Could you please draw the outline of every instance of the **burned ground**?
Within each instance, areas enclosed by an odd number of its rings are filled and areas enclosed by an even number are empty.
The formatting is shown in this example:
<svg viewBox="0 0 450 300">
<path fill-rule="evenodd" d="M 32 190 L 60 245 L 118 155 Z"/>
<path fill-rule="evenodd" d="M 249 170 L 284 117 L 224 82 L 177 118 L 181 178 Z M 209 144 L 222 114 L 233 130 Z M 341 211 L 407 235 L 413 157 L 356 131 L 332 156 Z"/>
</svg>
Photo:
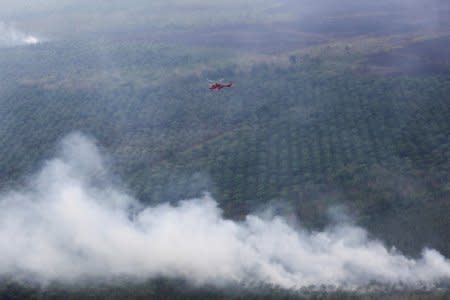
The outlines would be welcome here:
<svg viewBox="0 0 450 300">
<path fill-rule="evenodd" d="M 368 64 L 376 68 L 383 68 L 385 72 L 393 74 L 439 74 L 444 75 L 450 73 L 450 51 L 447 50 L 450 48 L 450 35 L 442 37 L 428 40 L 412 43 L 404 47 L 397 49 L 372 55 L 368 57 Z"/>
</svg>

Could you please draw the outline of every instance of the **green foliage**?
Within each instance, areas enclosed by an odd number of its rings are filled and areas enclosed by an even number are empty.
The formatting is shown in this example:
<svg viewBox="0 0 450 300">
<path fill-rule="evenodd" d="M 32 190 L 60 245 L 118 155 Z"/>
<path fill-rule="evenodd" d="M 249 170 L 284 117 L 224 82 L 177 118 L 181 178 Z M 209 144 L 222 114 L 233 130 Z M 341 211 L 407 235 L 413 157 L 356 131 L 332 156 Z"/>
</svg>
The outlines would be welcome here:
<svg viewBox="0 0 450 300">
<path fill-rule="evenodd" d="M 237 286 L 218 287 L 214 286 L 194 286 L 182 280 L 170 280 L 161 278 L 139 283 L 131 282 L 125 279 L 120 282 L 85 286 L 84 287 L 74 286 L 53 285 L 43 288 L 33 286 L 21 285 L 7 281 L 0 284 L 0 299 L 165 299 L 169 300 L 176 299 L 223 299 L 238 300 L 251 299 L 284 300 L 297 299 L 302 300 L 323 299 L 327 300 L 352 299 L 363 299 L 367 300 L 380 299 L 396 300 L 401 299 L 419 299 L 423 300 L 446 299 L 450 296 L 449 292 L 444 290 L 425 291 L 403 289 L 387 287 L 377 288 L 371 291 L 362 289 L 350 291 L 335 289 L 325 286 L 303 288 L 299 290 L 285 290 L 270 286 L 257 286 L 244 288 Z"/>
<path fill-rule="evenodd" d="M 226 64 L 221 69 L 197 71 L 186 77 L 174 77 L 168 82 L 152 82 L 142 85 L 149 68 L 160 72 L 177 68 L 194 68 L 212 60 L 209 53 L 163 47 L 135 49 L 136 45 L 107 48 L 114 58 L 107 62 L 98 62 L 85 44 L 76 46 L 62 66 L 57 54 L 43 57 L 31 66 L 14 67 L 5 56 L 1 63 L 7 71 L 0 95 L 0 187 L 6 189 L 18 184 L 42 164 L 42 160 L 53 156 L 58 140 L 72 131 L 81 131 L 96 138 L 104 152 L 110 154 L 112 169 L 141 201 L 149 204 L 195 197 L 209 190 L 220 203 L 227 217 L 238 219 L 263 206 L 286 207 L 308 228 L 320 229 L 329 224 L 333 209 L 342 209 L 373 235 L 409 254 L 415 255 L 425 246 L 435 248 L 446 256 L 450 254 L 448 237 L 450 184 L 448 176 L 450 151 L 450 76 L 380 77 L 356 74 L 325 59 L 304 57 L 284 67 L 261 63 L 246 71 L 233 64 Z M 448 291 L 397 291 L 384 287 L 374 292 L 329 290 L 315 287 L 297 292 L 268 287 L 246 290 L 240 288 L 192 287 L 185 282 L 161 279 L 139 284 L 128 282 L 98 287 L 71 288 L 58 286 L 44 289 L 4 281 L 0 288 L 0 299 L 149 299 L 447 299 Z M 235 83 L 235 88 L 214 93 L 208 90 L 205 78 L 220 78 L 222 73 Z M 91 76 L 89 85 L 81 85 L 76 79 L 87 70 L 92 70 L 93 74 L 123 72 L 118 81 L 110 81 L 111 77 Z M 46 80 L 23 84 L 22 79 L 40 74 L 43 68 L 48 78 L 61 78 L 50 84 Z M 44 47 L 31 54 L 37 56 L 50 50 Z M 30 52 L 11 57 L 29 57 Z"/>
<path fill-rule="evenodd" d="M 335 205 L 345 205 L 357 222 L 368 227 L 371 232 L 404 251 L 415 254 L 425 246 L 435 247 L 448 256 L 450 252 L 448 240 L 442 237 L 449 225 L 448 180 L 450 141 L 449 103 L 450 88 L 448 76 L 389 77 L 361 76 L 342 69 L 328 70 L 336 66 L 325 60 L 319 64 L 314 58 L 304 57 L 300 63 L 283 68 L 276 65 L 256 64 L 249 72 L 232 65 L 225 66 L 224 70 L 235 83 L 235 88 L 214 93 L 207 89 L 206 77 L 220 77 L 221 69 L 144 87 L 135 84 L 119 85 L 99 79 L 90 88 L 49 88 L 44 84 L 26 87 L 8 82 L 1 95 L 0 129 L 0 184 L 4 186 L 19 182 L 27 174 L 38 168 L 44 158 L 51 157 L 60 138 L 72 131 L 81 131 L 95 137 L 113 160 L 113 172 L 120 176 L 141 201 L 151 203 L 184 199 L 197 196 L 208 189 L 219 200 L 227 216 L 237 218 L 272 201 L 287 203 L 308 227 L 319 228 L 329 223 L 328 209 Z M 94 65 L 92 69 L 121 70 L 128 65 L 136 70 L 156 66 L 169 68 L 193 61 L 208 61 L 206 54 L 159 46 L 148 50 L 140 49 L 133 56 L 117 55 L 110 63 Z M 108 53 L 126 53 L 135 48 L 133 44 L 115 49 L 111 44 Z M 87 49 L 79 45 L 70 57 L 77 57 L 77 49 Z M 67 65 L 59 67 L 52 64 L 54 68 L 68 71 Z M 69 72 L 65 77 L 72 78 L 74 73 Z M 48 61 L 59 61 L 55 56 Z"/>
</svg>

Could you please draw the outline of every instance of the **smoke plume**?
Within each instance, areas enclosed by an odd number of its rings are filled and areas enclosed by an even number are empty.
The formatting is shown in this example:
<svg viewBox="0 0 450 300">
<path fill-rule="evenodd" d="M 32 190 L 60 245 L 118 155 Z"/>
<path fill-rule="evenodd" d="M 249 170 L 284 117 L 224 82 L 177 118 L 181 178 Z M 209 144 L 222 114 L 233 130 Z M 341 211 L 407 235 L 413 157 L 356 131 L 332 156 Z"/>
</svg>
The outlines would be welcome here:
<svg viewBox="0 0 450 300">
<path fill-rule="evenodd" d="M 311 285 L 363 286 L 372 281 L 393 284 L 402 282 L 409 285 L 430 284 L 450 280 L 450 261 L 434 250 L 426 249 L 418 259 L 407 258 L 394 250 L 387 249 L 381 242 L 369 239 L 365 230 L 359 227 L 343 224 L 321 232 L 311 232 L 292 226 L 282 217 L 249 215 L 241 222 L 224 219 L 216 202 L 208 194 L 201 198 L 182 201 L 177 205 L 166 204 L 147 207 L 141 205 L 110 180 L 103 157 L 92 140 L 80 134 L 73 134 L 63 139 L 58 156 L 46 162 L 40 171 L 29 179 L 28 184 L 19 190 L 0 193 L 0 277 L 11 277 L 17 280 L 32 280 L 43 284 L 53 281 L 73 284 L 85 278 L 106 279 L 122 276 L 140 279 L 162 276 L 184 278 L 195 284 L 256 283 L 274 284 L 287 288 L 298 288 Z"/>
<path fill-rule="evenodd" d="M 35 36 L 24 33 L 7 24 L 0 22 L 0 47 L 7 47 L 25 45 L 30 45 L 39 43 L 39 39 Z"/>
</svg>

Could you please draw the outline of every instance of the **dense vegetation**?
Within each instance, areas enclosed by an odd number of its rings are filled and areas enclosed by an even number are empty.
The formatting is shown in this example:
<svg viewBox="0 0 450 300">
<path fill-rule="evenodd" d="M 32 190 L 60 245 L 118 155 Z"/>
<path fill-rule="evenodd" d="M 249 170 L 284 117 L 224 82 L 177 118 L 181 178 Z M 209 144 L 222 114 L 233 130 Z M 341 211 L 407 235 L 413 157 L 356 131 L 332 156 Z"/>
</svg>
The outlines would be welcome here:
<svg viewBox="0 0 450 300">
<path fill-rule="evenodd" d="M 268 62 L 257 55 L 245 53 L 255 60 L 242 66 L 234 50 L 199 49 L 153 43 L 140 36 L 113 40 L 82 40 L 42 44 L 27 48 L 1 49 L 0 62 L 0 189 L 5 190 L 20 184 L 48 158 L 53 156 L 58 141 L 70 132 L 79 131 L 94 137 L 104 152 L 111 156 L 111 169 L 140 201 L 149 204 L 186 199 L 208 191 L 218 200 L 228 218 L 238 219 L 255 210 L 268 205 L 296 215 L 304 226 L 311 229 L 321 229 L 331 222 L 330 211 L 337 207 L 373 235 L 409 255 L 416 256 L 425 247 L 435 248 L 449 258 L 450 198 L 450 74 L 447 63 L 439 64 L 440 58 L 448 59 L 448 53 L 440 51 L 430 60 L 426 57 L 429 49 L 422 44 L 419 60 L 408 60 L 415 51 L 413 46 L 386 51 L 369 55 L 353 52 L 357 44 L 335 53 L 332 45 L 319 52 L 285 53 Z M 261 287 L 259 293 L 239 290 L 224 295 L 223 290 L 212 287 L 192 287 L 183 282 L 161 280 L 142 283 L 79 289 L 26 287 L 5 281 L 0 286 L 0 298 L 103 299 L 140 299 L 154 297 L 166 299 L 351 299 L 363 297 L 361 292 L 337 291 L 317 288 L 305 289 L 300 294 L 271 287 Z M 377 290 L 363 295 L 367 299 L 447 299 L 448 291 Z M 235 88 L 214 93 L 207 89 L 207 78 L 222 78 L 235 82 Z M 390 59 L 400 63 L 386 73 L 372 72 L 371 67 L 392 66 Z M 430 40 L 447 46 L 448 37 Z M 406 63 L 400 60 L 407 51 Z"/>
<path fill-rule="evenodd" d="M 227 288 L 212 286 L 195 287 L 181 280 L 155 279 L 147 282 L 137 283 L 127 280 L 113 284 L 101 284 L 97 286 L 85 287 L 73 286 L 67 287 L 53 286 L 43 289 L 32 285 L 25 287 L 12 282 L 4 282 L 0 287 L 0 299 L 7 299 L 165 299 L 169 300 L 176 299 L 221 299 L 241 300 L 246 299 L 265 299 L 269 300 L 282 299 L 299 299 L 303 300 L 322 299 L 363 299 L 367 300 L 380 299 L 395 300 L 399 299 L 444 300 L 450 296 L 449 292 L 444 290 L 413 290 L 391 287 L 385 287 L 381 290 L 374 283 L 372 291 L 362 290 L 349 291 L 336 289 L 325 286 L 304 288 L 299 291 L 289 291 L 270 286 L 262 286 L 252 289 L 242 289 L 242 287 L 231 286 Z"/>
<path fill-rule="evenodd" d="M 112 82 L 81 90 L 28 86 L 8 87 L 3 92 L 1 173 L 2 185 L 20 179 L 22 174 L 37 168 L 44 157 L 51 156 L 57 140 L 71 131 L 78 130 L 93 136 L 113 155 L 115 168 L 139 199 L 148 203 L 178 200 L 199 195 L 202 191 L 212 191 L 230 217 L 239 217 L 269 201 L 282 202 L 291 206 L 304 224 L 317 228 L 328 224 L 327 211 L 330 206 L 343 204 L 358 222 L 383 239 L 414 255 L 425 246 L 436 248 L 448 256 L 450 252 L 448 240 L 441 238 L 449 226 L 448 177 L 450 150 L 448 135 L 450 131 L 449 114 L 450 77 L 443 75 L 429 75 L 382 77 L 354 73 L 346 66 L 335 66 L 331 60 L 306 57 L 286 67 L 269 64 L 257 64 L 247 71 L 232 65 L 154 86 L 136 87 L 131 83 L 117 86 Z M 205 88 L 205 77 L 218 77 L 218 73 L 238 82 L 233 90 L 212 93 Z M 141 56 L 140 64 L 147 66 L 173 55 L 175 51 L 164 51 L 156 56 Z M 175 56 L 172 61 L 181 60 Z"/>
</svg>

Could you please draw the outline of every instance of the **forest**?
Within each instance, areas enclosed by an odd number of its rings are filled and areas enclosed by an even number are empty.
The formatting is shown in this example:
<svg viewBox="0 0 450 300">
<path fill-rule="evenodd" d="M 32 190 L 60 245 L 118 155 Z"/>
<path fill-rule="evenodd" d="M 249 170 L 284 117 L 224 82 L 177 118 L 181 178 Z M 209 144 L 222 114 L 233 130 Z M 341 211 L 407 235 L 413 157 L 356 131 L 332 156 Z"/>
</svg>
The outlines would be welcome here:
<svg viewBox="0 0 450 300">
<path fill-rule="evenodd" d="M 312 232 L 324 230 L 340 218 L 350 219 L 352 223 L 367 229 L 369 236 L 409 257 L 417 258 L 424 248 L 433 249 L 450 258 L 450 160 L 450 61 L 447 49 L 450 44 L 450 29 L 444 21 L 440 31 L 431 33 L 417 29 L 418 24 L 394 23 L 389 16 L 360 19 L 356 13 L 354 18 L 338 18 L 310 24 L 304 29 L 309 35 L 300 41 L 300 34 L 293 39 L 289 32 L 304 23 L 280 22 L 262 26 L 235 22 L 231 28 L 243 36 L 229 37 L 229 26 L 215 25 L 212 34 L 195 26 L 188 32 L 169 26 L 157 34 L 138 29 L 118 33 L 110 32 L 45 42 L 30 46 L 0 47 L 0 188 L 1 194 L 24 185 L 58 151 L 58 142 L 70 133 L 79 132 L 93 138 L 108 158 L 109 170 L 129 194 L 144 205 L 173 204 L 209 193 L 217 200 L 225 218 L 241 222 L 249 214 L 269 207 L 282 216 L 293 215 L 304 228 Z M 449 298 L 448 281 L 437 287 L 412 289 L 400 286 L 380 286 L 375 282 L 356 291 L 324 286 L 287 290 L 274 286 L 242 287 L 193 286 L 183 279 L 159 278 L 136 283 L 126 280 L 92 286 L 60 286 L 57 282 L 44 289 L 33 283 L 18 283 L 1 272 L 0 299 L 367 299 L 445 299 Z M 216 91 L 208 90 L 208 81 L 220 78 L 234 82 L 233 88 Z M 382 27 L 373 25 L 381 19 L 391 20 Z M 364 26 L 350 25 L 361 21 Z"/>
</svg>

